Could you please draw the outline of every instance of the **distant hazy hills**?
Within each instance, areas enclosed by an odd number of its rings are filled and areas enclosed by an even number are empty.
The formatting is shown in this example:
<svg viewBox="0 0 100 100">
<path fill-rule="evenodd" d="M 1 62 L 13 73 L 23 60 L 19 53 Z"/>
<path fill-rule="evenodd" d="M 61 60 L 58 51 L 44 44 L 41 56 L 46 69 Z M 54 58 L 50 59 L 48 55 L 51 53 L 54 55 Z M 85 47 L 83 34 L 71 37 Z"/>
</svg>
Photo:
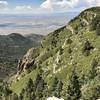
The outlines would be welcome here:
<svg viewBox="0 0 100 100">
<path fill-rule="evenodd" d="M 26 37 L 25 37 L 21 35 L 16 33 L 11 33 L 13 34 L 5 35 L 0 35 L 0 78 L 3 78 L 9 75 L 9 73 L 11 74 L 15 72 L 16 70 L 16 66 L 18 62 L 18 58 L 19 60 L 26 52 L 29 48 L 38 46 L 43 36 L 39 35 L 32 34 Z"/>
<path fill-rule="evenodd" d="M 26 35 L 25 37 L 31 40 L 32 42 L 33 40 L 33 43 L 37 45 L 39 43 L 40 45 L 40 42 L 43 37 L 43 35 L 33 34 L 28 34 L 30 35 Z"/>
</svg>

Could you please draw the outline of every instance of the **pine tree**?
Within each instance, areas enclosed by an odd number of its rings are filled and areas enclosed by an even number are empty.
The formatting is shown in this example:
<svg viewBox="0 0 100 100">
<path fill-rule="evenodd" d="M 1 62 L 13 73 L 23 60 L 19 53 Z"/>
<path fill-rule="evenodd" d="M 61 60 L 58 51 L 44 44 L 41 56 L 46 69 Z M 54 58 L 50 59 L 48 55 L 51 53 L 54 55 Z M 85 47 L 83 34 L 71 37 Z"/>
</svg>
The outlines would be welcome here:
<svg viewBox="0 0 100 100">
<path fill-rule="evenodd" d="M 92 30 L 96 30 L 97 26 L 100 22 L 100 15 L 98 15 L 92 20 L 91 27 Z"/>
<path fill-rule="evenodd" d="M 38 74 L 35 81 L 35 91 L 37 87 L 37 86 L 39 82 L 42 78 L 41 74 Z"/>
<path fill-rule="evenodd" d="M 19 98 L 17 94 L 15 93 L 14 93 L 11 98 L 11 100 L 19 100 Z"/>
<path fill-rule="evenodd" d="M 57 92 L 56 94 L 57 90 L 56 92 L 57 85 L 59 81 L 57 77 L 55 77 L 52 82 L 50 89 L 50 91 L 52 95 L 53 96 L 57 96 Z"/>
<path fill-rule="evenodd" d="M 57 98 L 61 97 L 62 87 L 63 89 L 63 83 L 56 77 L 55 77 L 52 82 L 50 89 L 50 94 L 51 92 L 52 96 L 59 97 Z"/>
<path fill-rule="evenodd" d="M 33 90 L 33 85 L 34 87 L 33 80 L 30 78 L 27 84 L 27 90 L 28 92 L 32 92 Z"/>
<path fill-rule="evenodd" d="M 27 84 L 26 89 L 26 96 L 28 100 L 35 100 L 35 90 L 33 80 L 30 78 Z"/>
<path fill-rule="evenodd" d="M 8 88 L 9 87 L 5 85 L 3 91 L 5 97 L 10 96 L 8 95 L 12 94 L 12 91 Z"/>
<path fill-rule="evenodd" d="M 81 97 L 81 92 L 80 87 L 81 89 L 79 82 L 78 77 L 75 72 L 76 71 L 72 71 L 72 74 L 70 78 L 70 82 L 68 86 L 67 93 L 67 100 L 79 100 Z"/>
<path fill-rule="evenodd" d="M 62 91 L 63 87 L 63 85 L 62 81 L 59 81 L 57 85 L 56 92 L 57 90 L 57 97 L 60 98 L 61 96 Z"/>
<path fill-rule="evenodd" d="M 96 69 L 98 65 L 98 61 L 97 63 L 96 59 L 93 59 L 91 66 L 91 69 L 89 73 L 89 79 L 94 79 L 97 75 L 97 70 Z"/>
<path fill-rule="evenodd" d="M 99 22 L 96 28 L 96 33 L 99 37 L 100 33 L 100 24 Z"/>
<path fill-rule="evenodd" d="M 25 90 L 23 88 L 19 96 L 19 100 L 24 100 Z"/>
<path fill-rule="evenodd" d="M 4 83 L 4 86 L 2 91 L 3 93 L 2 92 L 2 96 L 5 100 L 9 100 L 12 93 L 12 90 L 10 90 L 7 83 Z"/>
<path fill-rule="evenodd" d="M 38 74 L 36 78 L 35 85 L 36 97 L 37 97 L 36 100 L 41 100 L 44 96 L 44 95 L 43 92 L 44 94 L 46 87 L 45 89 L 46 84 L 43 78 L 42 79 L 42 74 Z M 45 95 L 46 95 L 46 94 L 45 93 Z"/>
<path fill-rule="evenodd" d="M 85 56 L 89 56 L 90 52 L 91 48 L 92 49 L 94 48 L 92 47 L 90 42 L 88 41 L 87 40 L 84 44 L 82 51 L 85 55 Z"/>
</svg>

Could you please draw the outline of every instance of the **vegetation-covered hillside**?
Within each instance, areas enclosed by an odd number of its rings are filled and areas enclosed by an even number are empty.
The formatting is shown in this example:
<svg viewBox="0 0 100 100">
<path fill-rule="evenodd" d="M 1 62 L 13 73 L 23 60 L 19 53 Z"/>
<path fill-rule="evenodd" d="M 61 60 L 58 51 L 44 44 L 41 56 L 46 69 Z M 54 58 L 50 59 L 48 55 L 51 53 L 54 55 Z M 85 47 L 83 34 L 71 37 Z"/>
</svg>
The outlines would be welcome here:
<svg viewBox="0 0 100 100">
<path fill-rule="evenodd" d="M 18 63 L 18 60 L 21 59 L 28 49 L 32 47 L 37 47 L 35 46 L 39 45 L 39 43 L 42 38 L 42 37 L 41 35 L 41 39 L 39 35 L 35 35 L 36 39 L 30 39 L 29 37 L 25 37 L 21 35 L 16 33 L 13 33 L 9 35 L 0 35 L 0 79 L 2 79 L 16 72 L 17 71 L 16 67 Z M 38 37 L 38 41 L 36 40 Z"/>
<path fill-rule="evenodd" d="M 15 75 L 15 78 L 9 88 L 13 93 L 7 92 L 9 93 L 8 97 L 12 95 L 17 100 L 46 100 L 46 98 L 51 96 L 55 96 L 59 98 L 63 98 L 65 100 L 95 100 L 100 99 L 100 30 L 100 7 L 95 7 L 86 10 L 72 20 L 65 26 L 51 33 L 45 38 L 44 39 L 41 44 L 41 47 L 35 48 L 30 49 L 20 62 L 19 62 L 17 75 Z M 6 93 L 4 91 L 4 93 L 2 95 Z"/>
</svg>

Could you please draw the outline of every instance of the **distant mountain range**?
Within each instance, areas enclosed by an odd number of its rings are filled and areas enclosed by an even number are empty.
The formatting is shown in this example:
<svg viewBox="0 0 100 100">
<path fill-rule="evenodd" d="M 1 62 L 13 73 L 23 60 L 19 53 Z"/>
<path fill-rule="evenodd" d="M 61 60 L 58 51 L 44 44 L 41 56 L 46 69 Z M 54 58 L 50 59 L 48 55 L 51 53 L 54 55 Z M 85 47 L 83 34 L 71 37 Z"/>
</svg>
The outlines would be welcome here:
<svg viewBox="0 0 100 100">
<path fill-rule="evenodd" d="M 25 35 L 25 37 L 31 40 L 32 42 L 33 40 L 34 45 L 36 42 L 36 46 L 39 42 L 39 45 L 41 40 L 44 36 L 43 35 L 33 34 L 27 34 L 29 35 Z"/>
<path fill-rule="evenodd" d="M 0 78 L 5 78 L 5 77 L 10 75 L 8 74 L 14 74 L 12 73 L 16 72 L 17 65 L 18 61 L 26 52 L 29 48 L 39 46 L 40 42 L 43 37 L 42 35 L 38 35 L 32 34 L 28 36 L 25 37 L 17 33 L 11 33 L 13 34 L 5 35 L 0 35 Z"/>
</svg>

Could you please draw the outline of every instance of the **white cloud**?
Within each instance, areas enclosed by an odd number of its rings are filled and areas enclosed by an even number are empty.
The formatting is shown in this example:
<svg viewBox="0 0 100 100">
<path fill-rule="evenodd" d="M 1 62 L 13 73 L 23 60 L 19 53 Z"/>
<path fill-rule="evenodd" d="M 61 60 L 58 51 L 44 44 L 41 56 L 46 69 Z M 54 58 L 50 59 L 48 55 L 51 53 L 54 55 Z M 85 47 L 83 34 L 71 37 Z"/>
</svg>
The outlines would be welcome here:
<svg viewBox="0 0 100 100">
<path fill-rule="evenodd" d="M 15 14 L 20 13 L 33 13 L 36 9 L 32 7 L 29 5 L 25 5 L 21 6 L 16 6 L 12 8 L 10 6 L 4 7 L 1 8 L 3 9 L 0 9 L 0 13 L 17 13 Z"/>
<path fill-rule="evenodd" d="M 99 6 L 100 6 L 100 0 L 96 0 L 96 5 Z"/>
<path fill-rule="evenodd" d="M 78 4 L 79 0 L 69 0 L 71 1 L 67 0 L 47 0 L 43 2 L 40 6 L 42 8 L 51 10 L 52 8 L 53 12 L 55 9 L 56 11 L 59 10 L 61 11 L 62 9 L 63 11 L 69 9 L 69 8 L 73 8 Z"/>
<path fill-rule="evenodd" d="M 70 8 L 73 8 L 78 2 L 78 0 L 73 0 L 69 1 L 65 0 L 47 0 L 43 2 L 40 6 L 41 8 L 47 10 L 51 11 L 56 10 L 62 10 Z"/>
<path fill-rule="evenodd" d="M 52 4 L 51 0 L 47 0 L 41 4 L 41 8 L 47 9 L 51 9 L 52 11 Z"/>
<path fill-rule="evenodd" d="M 48 12 L 46 13 L 53 12 L 67 12 L 71 11 L 75 12 L 76 11 L 80 11 L 81 8 L 81 10 L 84 9 L 94 6 L 100 6 L 100 0 L 46 0 L 38 7 L 33 7 L 29 5 L 19 5 L 14 7 L 10 6 L 10 3 L 9 6 L 7 0 L 0 0 L 0 13 L 3 13 L 1 12 L 6 13 L 43 13 Z"/>
<path fill-rule="evenodd" d="M 52 10 L 53 11 L 63 11 L 74 10 L 76 8 L 81 8 L 85 7 L 86 8 L 94 6 L 100 6 L 100 0 L 47 0 L 43 2 L 40 6 L 41 9 L 46 9 L 50 11 Z"/>
<path fill-rule="evenodd" d="M 78 1 L 79 0 L 71 0 L 69 1 L 65 0 L 61 0 L 63 1 L 59 1 L 54 3 L 55 5 L 53 6 L 58 6 L 60 8 L 58 9 L 65 10 L 66 10 L 70 8 L 73 8 L 77 5 Z"/>
<path fill-rule="evenodd" d="M 8 6 L 8 2 L 6 1 L 0 1 L 0 9 L 4 9 Z"/>
<path fill-rule="evenodd" d="M 16 5 L 15 10 L 20 11 L 30 11 L 34 9 L 30 6 L 25 6 L 27 5 L 23 6 L 17 6 Z"/>
</svg>

